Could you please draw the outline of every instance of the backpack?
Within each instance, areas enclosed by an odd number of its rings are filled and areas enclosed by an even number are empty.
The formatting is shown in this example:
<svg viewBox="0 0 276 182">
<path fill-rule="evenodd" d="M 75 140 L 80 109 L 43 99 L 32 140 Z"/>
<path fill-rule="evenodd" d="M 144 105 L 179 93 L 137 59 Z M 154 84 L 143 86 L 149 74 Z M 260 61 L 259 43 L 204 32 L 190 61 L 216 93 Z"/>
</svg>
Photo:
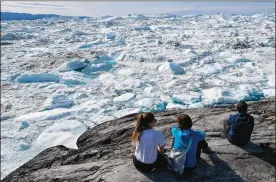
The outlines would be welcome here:
<svg viewBox="0 0 276 182">
<path fill-rule="evenodd" d="M 247 143 L 250 139 L 251 135 L 253 131 L 254 124 L 251 116 L 247 114 L 248 115 L 242 116 L 240 116 L 236 118 L 236 126 L 237 127 L 233 128 L 233 133 L 234 131 L 235 135 L 234 137 L 236 142 L 234 143 L 240 144 L 242 145 Z"/>
<path fill-rule="evenodd" d="M 190 139 L 186 150 L 184 150 L 172 149 L 169 155 L 168 160 L 169 169 L 173 171 L 179 175 L 182 175 L 184 171 L 185 166 L 186 156 L 187 153 L 190 149 L 191 145 L 193 141 L 193 135 Z"/>
</svg>

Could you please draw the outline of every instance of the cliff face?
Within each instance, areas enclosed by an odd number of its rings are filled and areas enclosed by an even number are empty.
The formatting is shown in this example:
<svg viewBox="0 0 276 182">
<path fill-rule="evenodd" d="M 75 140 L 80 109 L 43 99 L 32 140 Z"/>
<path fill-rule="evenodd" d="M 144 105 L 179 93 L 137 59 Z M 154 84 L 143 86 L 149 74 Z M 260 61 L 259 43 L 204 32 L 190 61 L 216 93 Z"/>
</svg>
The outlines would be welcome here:
<svg viewBox="0 0 276 182">
<path fill-rule="evenodd" d="M 130 139 L 135 123 L 135 115 L 129 115 L 118 119 L 107 122 L 90 129 L 80 136 L 77 142 L 79 149 L 69 149 L 63 146 L 58 146 L 47 149 L 28 162 L 23 165 L 2 180 L 6 182 L 11 181 L 109 181 L 113 182 L 152 181 L 180 181 L 171 172 L 164 170 L 158 170 L 149 174 L 143 174 L 137 171 L 133 166 L 131 157 L 133 148 Z M 156 113 L 158 124 L 157 129 L 161 129 L 166 136 L 168 145 L 172 139 L 170 128 L 175 124 L 177 115 L 183 113 L 190 115 L 194 121 L 193 129 L 200 129 L 206 132 L 207 136 L 206 140 L 211 148 L 215 153 L 208 155 L 203 153 L 201 156 L 200 164 L 194 174 L 190 181 L 271 181 L 275 182 L 275 100 L 270 99 L 265 101 L 249 103 L 249 111 L 255 119 L 255 126 L 250 143 L 243 147 L 238 147 L 231 144 L 226 139 L 221 136 L 222 127 L 222 120 L 236 110 L 234 106 L 216 108 L 212 108 L 181 110 L 174 110 Z M 270 148 L 263 149 L 258 145 L 262 142 L 271 142 Z"/>
</svg>

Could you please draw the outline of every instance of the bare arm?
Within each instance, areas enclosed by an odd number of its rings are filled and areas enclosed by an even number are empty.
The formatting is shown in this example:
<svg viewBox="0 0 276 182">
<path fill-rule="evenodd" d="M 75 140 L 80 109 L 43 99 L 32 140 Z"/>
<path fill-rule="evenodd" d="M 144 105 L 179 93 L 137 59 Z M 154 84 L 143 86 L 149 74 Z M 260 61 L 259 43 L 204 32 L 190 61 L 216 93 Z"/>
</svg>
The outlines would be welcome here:
<svg viewBox="0 0 276 182">
<path fill-rule="evenodd" d="M 162 147 L 158 146 L 157 150 L 161 153 L 163 154 L 164 152 L 165 144 L 164 146 L 160 146 Z"/>
<path fill-rule="evenodd" d="M 172 150 L 174 145 L 175 139 L 173 136 L 172 146 L 171 144 L 171 150 Z"/>
</svg>

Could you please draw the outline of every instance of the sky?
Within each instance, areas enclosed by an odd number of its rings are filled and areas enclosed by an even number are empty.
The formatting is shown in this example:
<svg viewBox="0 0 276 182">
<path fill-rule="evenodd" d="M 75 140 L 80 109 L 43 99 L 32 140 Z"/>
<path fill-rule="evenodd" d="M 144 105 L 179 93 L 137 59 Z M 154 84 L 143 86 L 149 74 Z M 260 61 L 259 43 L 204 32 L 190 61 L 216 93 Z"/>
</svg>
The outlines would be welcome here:
<svg viewBox="0 0 276 182">
<path fill-rule="evenodd" d="M 218 12 L 220 13 L 233 14 L 253 14 L 263 12 L 275 12 L 275 2 L 183 2 L 177 1 L 173 2 L 165 1 L 150 1 L 152 2 L 138 1 L 127 2 L 125 1 L 106 1 L 102 2 L 98 1 L 91 2 L 85 1 L 29 1 L 19 2 L 21 1 L 11 1 L 13 2 L 1 1 L 1 12 L 17 12 L 21 13 L 42 14 L 55 14 L 69 16 L 87 16 L 91 17 L 96 16 L 110 15 L 115 16 L 123 16 L 129 14 L 137 13 L 146 14 L 154 14 L 171 13 L 179 15 L 192 14 L 214 14 Z"/>
</svg>

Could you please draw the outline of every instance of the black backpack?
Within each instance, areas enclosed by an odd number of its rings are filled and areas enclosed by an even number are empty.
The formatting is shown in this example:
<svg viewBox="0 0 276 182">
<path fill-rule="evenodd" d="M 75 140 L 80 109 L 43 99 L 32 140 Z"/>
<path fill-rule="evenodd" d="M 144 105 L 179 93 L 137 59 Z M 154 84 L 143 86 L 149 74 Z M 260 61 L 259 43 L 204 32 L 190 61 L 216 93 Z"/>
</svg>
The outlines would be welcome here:
<svg viewBox="0 0 276 182">
<path fill-rule="evenodd" d="M 254 118 L 248 114 L 244 115 L 246 116 L 240 116 L 236 118 L 236 127 L 232 129 L 235 134 L 235 143 L 239 145 L 243 145 L 247 143 L 250 139 L 251 135 L 253 131 L 254 125 Z"/>
</svg>

